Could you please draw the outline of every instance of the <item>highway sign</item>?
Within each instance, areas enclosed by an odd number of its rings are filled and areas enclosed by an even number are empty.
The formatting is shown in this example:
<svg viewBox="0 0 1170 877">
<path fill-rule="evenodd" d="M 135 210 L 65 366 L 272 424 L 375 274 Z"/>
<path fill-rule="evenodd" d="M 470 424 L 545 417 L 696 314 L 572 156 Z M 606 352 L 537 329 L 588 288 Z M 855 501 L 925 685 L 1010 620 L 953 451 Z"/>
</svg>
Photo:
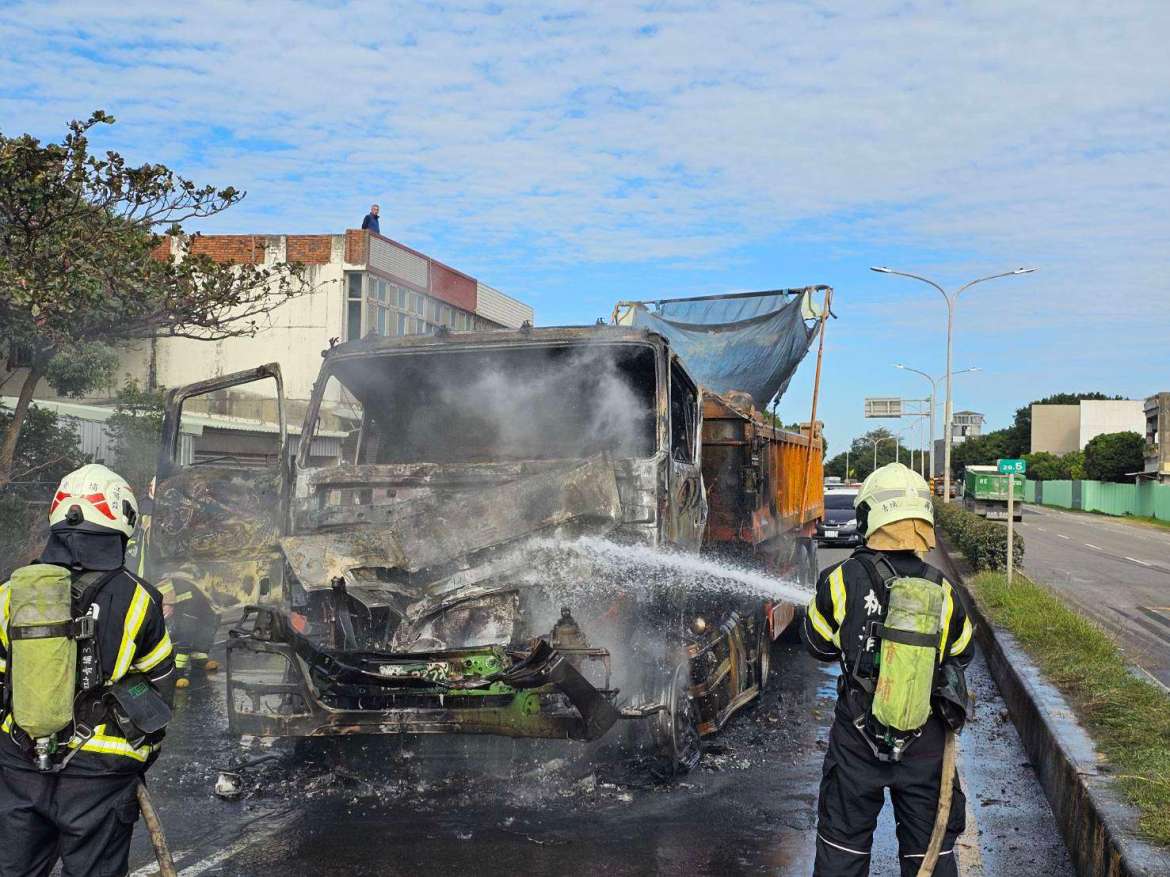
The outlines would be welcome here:
<svg viewBox="0 0 1170 877">
<path fill-rule="evenodd" d="M 1026 471 L 1026 462 L 1024 459 L 1012 458 L 1002 458 L 997 460 L 997 471 L 1001 474 L 1010 474 L 1023 475 Z"/>
<path fill-rule="evenodd" d="M 903 416 L 902 407 L 902 399 L 898 397 L 865 397 L 864 417 L 869 418 L 899 418 Z"/>
</svg>

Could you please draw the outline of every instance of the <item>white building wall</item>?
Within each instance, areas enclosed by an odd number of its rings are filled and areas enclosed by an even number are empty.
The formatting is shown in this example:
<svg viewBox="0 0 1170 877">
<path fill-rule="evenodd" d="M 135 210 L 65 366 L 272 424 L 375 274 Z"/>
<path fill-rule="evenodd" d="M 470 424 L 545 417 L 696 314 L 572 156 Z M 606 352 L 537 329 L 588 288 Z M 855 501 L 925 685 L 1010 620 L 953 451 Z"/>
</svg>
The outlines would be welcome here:
<svg viewBox="0 0 1170 877">
<path fill-rule="evenodd" d="M 1146 428 L 1146 420 L 1143 400 L 1082 400 L 1079 405 L 1079 440 L 1081 449 L 1095 437 L 1102 434 L 1129 431 L 1144 435 Z"/>
<path fill-rule="evenodd" d="M 345 297 L 341 264 L 306 265 L 306 279 L 313 291 L 283 304 L 260 322 L 260 329 L 254 337 L 242 337 L 210 342 L 179 338 L 163 338 L 156 343 L 156 381 L 169 388 L 251 368 L 263 363 L 276 362 L 281 365 L 286 399 L 307 400 L 321 364 L 321 352 L 328 347 L 330 337 L 343 337 L 343 313 Z M 136 378 L 143 384 L 149 360 L 149 349 L 145 344 L 137 355 Z"/>
</svg>

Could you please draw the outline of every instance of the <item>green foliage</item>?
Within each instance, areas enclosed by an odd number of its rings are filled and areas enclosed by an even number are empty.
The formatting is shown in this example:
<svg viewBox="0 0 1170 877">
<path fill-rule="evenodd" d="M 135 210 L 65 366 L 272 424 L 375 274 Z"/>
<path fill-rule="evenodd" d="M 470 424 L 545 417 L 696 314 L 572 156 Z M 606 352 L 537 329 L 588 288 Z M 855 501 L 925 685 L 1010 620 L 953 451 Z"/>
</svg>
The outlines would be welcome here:
<svg viewBox="0 0 1170 877">
<path fill-rule="evenodd" d="M 1068 697 L 1075 712 L 1111 766 L 1115 781 L 1140 812 L 1140 827 L 1155 842 L 1170 846 L 1170 696 L 1133 672 L 1116 645 L 1102 629 L 1071 608 L 1067 600 L 1022 576 L 1014 576 L 1010 587 L 1002 574 L 982 573 L 974 577 L 969 586 L 991 620 L 1009 630 L 1038 663 L 1042 672 Z"/>
<path fill-rule="evenodd" d="M 849 474 L 845 472 L 846 455 L 843 451 L 825 462 L 824 472 L 828 476 L 836 476 L 848 480 L 862 480 L 872 472 L 874 467 L 874 440 L 880 441 L 877 450 L 877 467 L 895 461 L 896 446 L 894 434 L 888 428 L 878 427 L 853 440 L 849 454 Z M 908 463 L 909 450 L 902 448 L 900 454 L 902 461 Z"/>
<path fill-rule="evenodd" d="M 118 394 L 114 414 L 107 420 L 107 426 L 115 440 L 114 468 L 130 483 L 139 498 L 146 497 L 150 480 L 154 477 L 159 449 L 165 394 L 163 390 L 143 391 L 134 381 L 126 384 Z"/>
<path fill-rule="evenodd" d="M 1006 568 L 1007 556 L 1007 527 L 967 511 L 957 503 L 944 503 L 934 498 L 935 525 L 942 529 L 952 544 L 964 554 L 970 564 L 977 570 L 998 570 Z M 1024 543 L 1018 527 L 1013 531 L 1013 563 L 1017 566 L 1021 563 L 1024 555 Z"/>
<path fill-rule="evenodd" d="M 60 379 L 70 391 L 80 392 L 87 382 L 99 378 L 108 359 L 91 347 L 94 341 L 120 352 L 126 343 L 166 335 L 212 340 L 256 334 L 263 318 L 289 299 L 309 291 L 299 265 L 241 265 L 216 263 L 208 255 L 187 253 L 182 259 L 161 258 L 158 249 L 167 234 L 180 245 L 190 240 L 182 233 L 181 222 L 218 214 L 238 203 L 244 194 L 232 188 L 199 187 L 159 163 L 130 167 L 117 152 L 91 153 L 87 136 L 95 126 L 113 124 L 113 117 L 96 110 L 87 121 L 72 121 L 62 142 L 45 144 L 28 134 L 0 138 L 0 345 L 24 352 L 30 363 L 8 440 L 0 445 L 0 486 L 11 477 L 15 445 L 33 388 L 41 378 Z"/>
<path fill-rule="evenodd" d="M 89 460 L 81 453 L 77 431 L 68 421 L 64 421 L 54 412 L 34 406 L 29 409 L 16 444 L 12 481 L 17 482 L 45 482 L 54 484 L 66 474 Z M 6 437 L 11 427 L 13 416 L 11 411 L 0 406 L 0 438 Z M 14 488 L 23 486 L 14 483 Z"/>
<path fill-rule="evenodd" d="M 1084 478 L 1084 452 L 1072 452 L 1062 455 L 1058 455 L 1042 451 L 1030 454 L 1025 454 L 1024 458 L 1027 462 L 1027 477 L 1032 480 L 1040 481 L 1055 480 L 1074 480 Z"/>
<path fill-rule="evenodd" d="M 997 459 L 1014 457 L 1011 429 L 1002 429 L 978 436 L 970 437 L 952 446 L 951 459 L 952 476 L 957 477 L 967 465 L 995 465 Z"/>
<path fill-rule="evenodd" d="M 45 378 L 62 396 L 81 397 L 94 388 L 109 383 L 119 362 L 116 352 L 104 344 L 96 342 L 82 342 L 59 351 L 47 362 Z"/>
<path fill-rule="evenodd" d="M 1084 476 L 1089 479 L 1103 481 L 1130 483 L 1134 482 L 1134 476 L 1126 473 L 1140 472 L 1144 466 L 1145 438 L 1136 432 L 1127 431 L 1099 435 L 1090 440 L 1084 451 Z"/>
<path fill-rule="evenodd" d="M 13 570 L 25 564 L 35 556 L 36 551 L 29 534 L 37 531 L 37 518 L 43 516 L 46 506 L 39 506 L 28 502 L 15 491 L 11 489 L 0 494 L 0 582 L 6 581 Z"/>
</svg>

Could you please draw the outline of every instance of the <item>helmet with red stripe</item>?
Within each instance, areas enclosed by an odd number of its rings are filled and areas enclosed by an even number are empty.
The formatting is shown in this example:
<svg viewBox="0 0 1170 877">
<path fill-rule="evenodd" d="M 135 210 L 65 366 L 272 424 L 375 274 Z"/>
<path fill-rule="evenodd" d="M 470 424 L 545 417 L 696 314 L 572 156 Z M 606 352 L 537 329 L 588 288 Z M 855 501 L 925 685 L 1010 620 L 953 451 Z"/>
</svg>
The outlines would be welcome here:
<svg viewBox="0 0 1170 877">
<path fill-rule="evenodd" d="M 67 475 L 60 483 L 50 505 L 49 522 L 51 527 L 61 524 L 89 531 L 116 531 L 129 539 L 133 532 L 138 513 L 137 501 L 128 483 L 119 475 L 102 464 L 88 464 Z"/>
</svg>

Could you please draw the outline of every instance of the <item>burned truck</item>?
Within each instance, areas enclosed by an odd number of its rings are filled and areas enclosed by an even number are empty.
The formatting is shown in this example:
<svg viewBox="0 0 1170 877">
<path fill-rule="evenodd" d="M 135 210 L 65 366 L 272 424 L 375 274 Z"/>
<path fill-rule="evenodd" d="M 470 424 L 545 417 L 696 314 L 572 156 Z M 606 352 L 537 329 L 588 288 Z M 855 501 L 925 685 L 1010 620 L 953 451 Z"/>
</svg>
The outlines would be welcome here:
<svg viewBox="0 0 1170 877">
<path fill-rule="evenodd" d="M 792 617 L 791 605 L 734 589 L 690 586 L 688 563 L 711 539 L 710 508 L 755 520 L 722 538 L 808 580 L 810 531 L 819 512 L 819 475 L 814 497 L 786 519 L 776 503 L 782 492 L 772 447 L 799 448 L 801 460 L 821 458 L 818 437 L 765 430 L 754 407 L 729 402 L 706 435 L 703 391 L 666 337 L 641 327 L 601 326 L 458 333 L 352 341 L 328 349 L 293 453 L 259 463 L 225 454 L 182 465 L 179 450 L 183 406 L 195 398 L 260 381 L 276 382 L 280 446 L 288 446 L 278 365 L 271 365 L 173 391 L 167 405 L 157 490 L 185 513 L 174 534 L 247 532 L 248 551 L 206 560 L 247 565 L 255 581 L 254 596 L 227 642 L 227 703 L 230 728 L 240 735 L 297 737 L 356 734 L 482 733 L 519 737 L 597 740 L 621 723 L 671 770 L 695 764 L 701 740 L 763 689 L 772 639 Z M 191 556 L 163 549 L 172 564 Z M 723 450 L 703 456 L 707 439 Z"/>
</svg>

